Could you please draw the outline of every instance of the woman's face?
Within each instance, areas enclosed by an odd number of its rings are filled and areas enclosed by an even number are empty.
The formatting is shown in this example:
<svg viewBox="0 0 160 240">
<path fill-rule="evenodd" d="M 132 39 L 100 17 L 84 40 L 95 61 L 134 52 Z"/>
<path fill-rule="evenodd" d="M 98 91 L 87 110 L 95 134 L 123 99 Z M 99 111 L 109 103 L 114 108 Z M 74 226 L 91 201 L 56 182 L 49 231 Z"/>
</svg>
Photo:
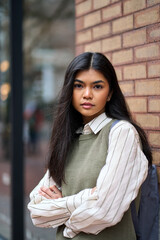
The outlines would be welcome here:
<svg viewBox="0 0 160 240">
<path fill-rule="evenodd" d="M 98 71 L 93 69 L 92 69 L 87 70 L 78 72 L 75 78 L 74 82 L 73 91 L 72 104 L 73 106 L 82 116 L 85 125 L 87 123 L 105 111 L 105 107 L 106 103 L 110 99 L 110 95 L 109 84 L 107 80 L 103 75 L 103 74 Z"/>
</svg>

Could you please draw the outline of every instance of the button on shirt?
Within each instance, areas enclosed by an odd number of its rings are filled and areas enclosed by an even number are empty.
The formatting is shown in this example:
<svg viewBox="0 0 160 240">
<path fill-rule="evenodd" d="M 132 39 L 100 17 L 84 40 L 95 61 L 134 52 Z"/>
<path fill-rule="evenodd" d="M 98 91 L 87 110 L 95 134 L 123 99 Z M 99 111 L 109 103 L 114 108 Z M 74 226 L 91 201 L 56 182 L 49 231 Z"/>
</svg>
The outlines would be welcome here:
<svg viewBox="0 0 160 240">
<path fill-rule="evenodd" d="M 141 149 L 139 140 L 139 136 L 135 128 L 131 124 L 126 121 L 121 120 L 110 129 L 109 139 L 108 154 L 106 158 L 106 163 L 101 170 L 97 179 L 96 190 L 92 195 L 91 192 L 92 189 L 85 189 L 75 195 L 65 197 L 57 199 L 47 199 L 41 196 L 38 192 L 41 186 L 49 187 L 55 184 L 54 180 L 49 176 L 49 172 L 48 170 L 43 178 L 30 195 L 31 202 L 27 206 L 31 213 L 31 217 L 34 225 L 41 227 L 56 227 L 65 224 L 65 228 L 63 233 L 64 237 L 72 238 L 80 232 L 96 234 L 106 228 L 114 225 L 120 221 L 132 202 L 138 194 L 139 188 L 146 178 L 148 170 L 148 162 Z M 92 133 L 96 134 L 113 119 L 107 117 L 105 113 L 103 113 L 81 128 L 77 130 L 77 133 L 88 134 Z M 115 176 L 115 170 L 118 166 L 122 172 L 127 172 L 127 174 L 118 174 Z M 98 216 L 94 214 L 95 208 L 100 207 Z M 127 185 L 125 193 L 120 189 Z M 113 185 L 107 184 L 113 180 L 115 181 Z M 101 204 L 102 199 L 106 200 Z M 107 206 L 111 206 L 109 210 Z"/>
</svg>

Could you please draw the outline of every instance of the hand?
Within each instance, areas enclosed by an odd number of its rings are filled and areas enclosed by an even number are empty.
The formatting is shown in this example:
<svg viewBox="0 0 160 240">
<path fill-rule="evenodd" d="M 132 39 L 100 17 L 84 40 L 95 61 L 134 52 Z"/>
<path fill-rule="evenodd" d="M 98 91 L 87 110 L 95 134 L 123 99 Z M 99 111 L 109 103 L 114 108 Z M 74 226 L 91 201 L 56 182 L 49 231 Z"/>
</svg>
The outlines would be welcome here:
<svg viewBox="0 0 160 240">
<path fill-rule="evenodd" d="M 96 189 L 96 187 L 94 187 L 93 189 L 92 187 L 91 194 L 93 194 Z"/>
<path fill-rule="evenodd" d="M 48 199 L 55 199 L 62 198 L 62 194 L 60 190 L 54 185 L 49 188 L 45 187 L 44 186 L 40 188 L 39 193 L 41 195 L 47 198 Z"/>
</svg>

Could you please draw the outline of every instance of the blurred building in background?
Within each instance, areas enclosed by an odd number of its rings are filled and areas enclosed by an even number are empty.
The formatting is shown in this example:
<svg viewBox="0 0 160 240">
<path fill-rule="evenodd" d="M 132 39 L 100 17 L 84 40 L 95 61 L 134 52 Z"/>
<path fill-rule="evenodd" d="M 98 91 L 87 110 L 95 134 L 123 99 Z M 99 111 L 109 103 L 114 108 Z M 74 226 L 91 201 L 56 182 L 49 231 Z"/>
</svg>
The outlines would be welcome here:
<svg viewBox="0 0 160 240">
<path fill-rule="evenodd" d="M 38 182 L 44 174 L 49 138 L 51 130 L 54 108 L 56 104 L 58 93 L 63 82 L 65 69 L 74 56 L 75 32 L 75 8 L 74 1 L 70 0 L 43 0 L 39 1 L 35 0 L 24 1 L 23 24 L 23 77 L 24 75 L 23 84 L 23 114 L 24 120 L 23 133 L 24 149 L 25 171 L 25 225 L 25 239 L 54 239 L 55 231 L 52 229 L 49 230 L 36 228 L 32 225 L 26 205 L 29 198 L 29 193 Z M 11 94 L 10 63 L 11 59 L 10 50 L 10 1 L 0 1 L 0 239 L 11 239 L 11 230 L 12 226 L 11 219 L 11 148 L 12 144 L 11 139 Z"/>
</svg>

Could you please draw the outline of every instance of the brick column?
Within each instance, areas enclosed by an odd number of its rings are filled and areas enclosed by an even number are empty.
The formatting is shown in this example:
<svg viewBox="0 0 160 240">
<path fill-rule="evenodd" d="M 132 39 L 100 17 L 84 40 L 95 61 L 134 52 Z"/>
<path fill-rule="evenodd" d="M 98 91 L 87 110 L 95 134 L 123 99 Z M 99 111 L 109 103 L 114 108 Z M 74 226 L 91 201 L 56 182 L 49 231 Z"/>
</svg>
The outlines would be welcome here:
<svg viewBox="0 0 160 240">
<path fill-rule="evenodd" d="M 96 51 L 104 53 L 112 62 L 116 70 L 120 86 L 126 98 L 128 104 L 135 119 L 142 127 L 146 132 L 153 151 L 154 164 L 160 164 L 160 41 L 160 0 L 79 0 L 75 0 L 76 16 L 76 53 L 77 55 L 85 51 Z"/>
</svg>

